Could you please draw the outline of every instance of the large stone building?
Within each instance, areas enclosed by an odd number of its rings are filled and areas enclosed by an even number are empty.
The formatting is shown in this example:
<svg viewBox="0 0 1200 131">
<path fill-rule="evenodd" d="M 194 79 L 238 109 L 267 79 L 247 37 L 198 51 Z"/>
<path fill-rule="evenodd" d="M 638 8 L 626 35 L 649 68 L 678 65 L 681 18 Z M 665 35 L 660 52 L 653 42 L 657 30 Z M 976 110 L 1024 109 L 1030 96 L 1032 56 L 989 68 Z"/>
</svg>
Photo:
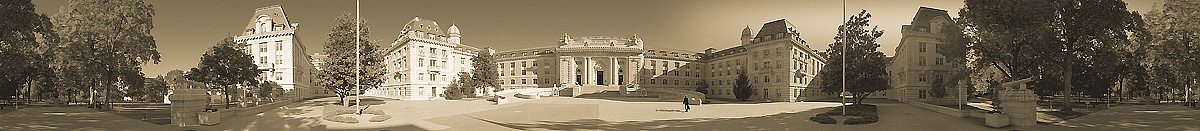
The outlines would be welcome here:
<svg viewBox="0 0 1200 131">
<path fill-rule="evenodd" d="M 721 50 L 709 48 L 703 53 L 672 49 L 646 49 L 641 39 L 636 36 L 628 37 L 573 37 L 566 35 L 559 39 L 557 46 L 530 48 L 497 53 L 501 86 L 510 89 L 519 88 L 580 87 L 584 90 L 607 89 L 617 89 L 636 81 L 639 86 L 627 91 L 634 91 L 638 88 L 652 88 L 694 91 L 702 80 L 709 84 L 707 97 L 734 98 L 732 86 L 737 78 L 738 70 L 745 69 L 752 83 L 756 95 L 749 97 L 756 100 L 795 101 L 803 97 L 810 99 L 831 97 L 827 94 L 819 92 L 814 81 L 819 71 L 825 64 L 825 56 L 810 48 L 799 35 L 794 26 L 784 19 L 774 21 L 767 22 L 757 34 L 752 34 L 749 26 L 742 31 L 741 43 L 737 46 Z"/>
<path fill-rule="evenodd" d="M 379 96 L 405 100 L 411 100 L 432 99 L 442 94 L 452 81 L 459 79 L 456 74 L 463 73 L 468 73 L 473 69 L 470 59 L 483 50 L 461 43 L 460 39 L 461 35 L 457 26 L 452 25 L 444 31 L 436 21 L 417 17 L 405 24 L 398 37 L 383 53 L 386 53 L 385 60 L 387 72 L 384 76 L 384 81 L 379 88 L 367 91 L 368 95 Z"/>
<path fill-rule="evenodd" d="M 565 87 L 578 88 L 584 92 L 610 90 L 638 91 L 642 88 L 655 89 L 667 89 L 675 91 L 695 91 L 701 81 L 710 84 L 708 97 L 734 98 L 732 88 L 739 69 L 746 70 L 756 93 L 751 98 L 756 100 L 793 101 L 804 98 L 817 99 L 832 96 L 820 92 L 814 80 L 825 63 L 825 56 L 808 47 L 793 25 L 784 19 L 766 22 L 756 35 L 748 27 L 743 30 L 740 43 L 736 47 L 720 50 L 708 48 L 704 53 L 672 49 L 646 49 L 641 38 L 636 36 L 624 37 L 591 36 L 585 37 L 573 37 L 564 34 L 553 46 L 530 48 L 499 52 L 473 47 L 460 43 L 460 30 L 453 25 L 443 32 L 437 23 L 431 20 L 415 18 L 404 26 L 400 35 L 386 51 L 387 72 L 385 83 L 379 88 L 368 91 L 369 95 L 408 100 L 432 99 L 440 95 L 459 73 L 469 73 L 472 68 L 470 59 L 479 53 L 490 53 L 496 56 L 500 83 L 503 89 L 538 88 L 550 88 L 561 89 Z M 630 86 L 635 83 L 639 86 Z"/>
<path fill-rule="evenodd" d="M 765 23 L 761 29 L 756 34 L 748 27 L 741 32 L 741 45 L 717 51 L 711 48 L 707 49 L 699 62 L 707 64 L 701 64 L 702 79 L 707 81 L 711 86 L 709 96 L 724 98 L 734 98 L 733 88 L 737 78 L 739 70 L 745 70 L 755 93 L 750 98 L 755 100 L 788 101 L 795 101 L 805 99 L 819 99 L 834 96 L 820 92 L 818 80 L 820 70 L 826 63 L 826 56 L 810 48 L 802 38 L 793 25 L 785 19 L 781 19 Z"/>
<path fill-rule="evenodd" d="M 954 70 L 953 66 L 963 66 L 961 65 L 953 65 L 945 63 L 945 57 L 937 53 L 938 46 L 946 43 L 941 42 L 945 35 L 941 35 L 943 27 L 952 25 L 954 23 L 945 10 L 938 9 L 927 7 L 920 7 L 910 24 L 902 25 L 902 32 L 903 36 L 899 44 L 896 48 L 896 53 L 887 68 L 890 78 L 891 89 L 887 90 L 887 98 L 902 101 L 925 101 L 930 102 L 938 99 L 931 96 L 931 86 L 934 79 L 938 77 L 945 77 L 947 72 Z M 947 88 L 948 96 L 942 98 L 950 99 L 959 98 L 959 95 L 965 95 L 965 91 L 962 91 L 958 88 Z"/>
<path fill-rule="evenodd" d="M 312 75 L 309 74 L 315 70 L 310 61 L 311 60 L 305 52 L 306 48 L 300 41 L 299 36 L 295 33 L 298 29 L 298 24 L 288 20 L 281 5 L 277 5 L 256 8 L 253 17 L 249 20 L 248 24 L 243 33 L 235 38 L 235 42 L 246 45 L 246 50 L 253 58 L 259 70 L 264 71 L 260 75 L 260 80 L 273 81 L 284 89 L 283 97 L 287 99 L 306 98 L 312 97 L 316 92 L 322 90 L 312 85 Z"/>
</svg>

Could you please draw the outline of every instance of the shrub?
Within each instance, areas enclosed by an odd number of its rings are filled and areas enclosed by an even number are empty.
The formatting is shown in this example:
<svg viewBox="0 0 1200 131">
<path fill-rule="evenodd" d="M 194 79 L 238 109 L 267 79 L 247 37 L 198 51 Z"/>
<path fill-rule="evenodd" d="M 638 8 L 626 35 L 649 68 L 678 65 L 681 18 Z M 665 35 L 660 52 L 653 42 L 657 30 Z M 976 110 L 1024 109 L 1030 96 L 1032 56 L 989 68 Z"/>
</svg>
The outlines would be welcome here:
<svg viewBox="0 0 1200 131">
<path fill-rule="evenodd" d="M 363 113 L 364 114 L 382 115 L 387 115 L 381 110 L 364 110 Z"/>
<path fill-rule="evenodd" d="M 391 116 L 389 115 L 377 115 L 379 116 L 375 116 L 369 119 L 369 122 L 382 122 L 387 120 L 391 118 Z"/>
<path fill-rule="evenodd" d="M 353 109 L 338 109 L 331 112 L 324 114 L 327 115 L 334 115 L 349 114 L 353 114 L 358 113 Z"/>
<path fill-rule="evenodd" d="M 836 124 L 837 122 L 837 120 L 829 117 L 827 116 L 820 116 L 820 115 L 818 116 L 810 117 L 810 120 L 823 124 Z"/>
<path fill-rule="evenodd" d="M 846 125 L 850 125 L 869 124 L 874 123 L 878 121 L 878 116 L 872 116 L 874 115 L 870 116 L 864 116 L 860 118 L 853 118 L 845 120 L 844 123 Z"/>
<path fill-rule="evenodd" d="M 338 122 L 345 123 L 357 123 L 360 122 L 356 119 L 352 117 L 341 116 L 335 115 L 325 115 L 323 118 L 328 121 Z"/>
</svg>

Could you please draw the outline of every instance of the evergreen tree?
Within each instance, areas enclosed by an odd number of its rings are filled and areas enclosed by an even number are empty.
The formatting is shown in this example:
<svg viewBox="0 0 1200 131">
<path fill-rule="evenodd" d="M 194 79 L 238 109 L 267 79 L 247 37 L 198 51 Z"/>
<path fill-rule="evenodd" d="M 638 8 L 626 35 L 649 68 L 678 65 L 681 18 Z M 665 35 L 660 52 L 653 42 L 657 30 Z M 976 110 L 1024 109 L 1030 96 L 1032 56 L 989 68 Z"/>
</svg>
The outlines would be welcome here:
<svg viewBox="0 0 1200 131">
<path fill-rule="evenodd" d="M 385 71 L 383 57 L 384 54 L 380 52 L 380 46 L 369 40 L 369 27 L 365 25 L 367 20 L 363 19 L 359 27 L 361 37 L 356 41 L 360 42 L 357 48 L 361 49 L 361 55 L 356 55 L 355 30 L 355 18 L 353 14 L 344 11 L 340 16 L 336 17 L 332 24 L 332 28 L 324 44 L 324 50 L 328 55 L 327 64 L 322 65 L 323 70 L 318 73 L 317 77 L 319 81 L 317 85 L 333 91 L 338 94 L 340 100 L 345 101 L 346 96 L 355 95 L 359 95 L 363 91 L 354 92 L 357 88 L 356 81 L 363 87 L 360 89 L 364 91 L 378 87 L 383 81 Z M 360 63 L 358 75 L 360 79 L 356 79 L 356 67 L 356 63 Z M 361 58 L 356 62 L 356 57 Z M 349 106 L 347 102 L 342 104 Z"/>
<path fill-rule="evenodd" d="M 745 69 L 740 69 L 738 72 L 738 76 L 736 80 L 735 79 L 735 84 L 733 90 L 736 99 L 741 100 L 747 100 L 755 93 L 748 77 Z"/>
<path fill-rule="evenodd" d="M 704 80 L 701 80 L 696 83 L 697 87 L 695 90 L 696 91 L 705 94 L 709 94 L 709 92 L 708 90 L 710 85 Z"/>
<path fill-rule="evenodd" d="M 947 89 L 948 87 L 952 87 L 950 83 L 943 78 L 941 77 L 934 77 L 931 85 L 930 96 L 934 98 L 942 98 L 947 96 L 948 94 Z"/>
<path fill-rule="evenodd" d="M 855 103 L 860 103 L 864 98 L 872 93 L 889 89 L 887 72 L 885 70 L 887 62 L 883 53 L 876 50 L 880 46 L 876 41 L 877 38 L 883 35 L 883 31 L 878 30 L 873 27 L 869 28 L 869 19 L 871 16 L 866 10 L 862 10 L 859 14 L 853 16 L 844 24 L 840 26 L 838 35 L 834 38 L 836 42 L 830 44 L 828 62 L 822 69 L 819 76 L 826 76 L 817 78 L 821 81 L 821 88 L 822 92 L 832 94 L 837 94 L 843 90 L 842 75 L 845 75 L 845 92 L 849 92 L 853 98 Z M 842 70 L 843 56 L 845 59 L 845 71 Z"/>
</svg>

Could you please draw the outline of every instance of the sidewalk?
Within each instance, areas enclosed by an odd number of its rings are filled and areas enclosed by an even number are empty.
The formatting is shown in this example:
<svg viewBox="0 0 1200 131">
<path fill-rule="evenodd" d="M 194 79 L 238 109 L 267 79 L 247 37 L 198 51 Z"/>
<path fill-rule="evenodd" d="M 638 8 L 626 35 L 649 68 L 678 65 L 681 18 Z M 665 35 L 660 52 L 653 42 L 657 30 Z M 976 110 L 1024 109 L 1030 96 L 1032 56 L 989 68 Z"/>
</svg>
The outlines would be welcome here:
<svg viewBox="0 0 1200 131">
<path fill-rule="evenodd" d="M 78 107 L 35 107 L 33 108 L 25 108 L 4 114 L 0 114 L 0 130 L 18 131 L 19 130 L 127 130 L 132 131 L 153 130 L 157 131 L 174 130 L 185 130 L 185 129 L 168 125 L 158 125 L 128 118 L 109 113 L 99 112 L 93 109 Z"/>
<path fill-rule="evenodd" d="M 1078 130 L 1082 131 L 1093 130 L 1173 130 L 1200 131 L 1200 110 L 1194 110 L 1183 106 L 1175 105 L 1124 105 L 1114 107 L 1098 112 L 1066 121 L 1061 126 L 1049 125 L 1034 126 L 1039 129 L 1052 130 Z"/>
</svg>

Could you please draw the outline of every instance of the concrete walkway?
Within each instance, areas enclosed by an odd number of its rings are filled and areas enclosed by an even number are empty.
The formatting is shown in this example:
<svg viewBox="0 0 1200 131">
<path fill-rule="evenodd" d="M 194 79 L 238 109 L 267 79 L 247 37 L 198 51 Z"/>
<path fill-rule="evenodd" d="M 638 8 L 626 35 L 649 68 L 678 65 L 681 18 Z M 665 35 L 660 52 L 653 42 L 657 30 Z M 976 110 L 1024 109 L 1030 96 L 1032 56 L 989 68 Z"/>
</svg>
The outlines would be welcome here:
<svg viewBox="0 0 1200 131">
<path fill-rule="evenodd" d="M 1104 130 L 1117 130 L 1140 131 L 1162 130 L 1181 131 L 1200 131 L 1200 110 L 1195 110 L 1179 105 L 1124 105 L 1114 107 L 1098 112 L 1066 121 L 1061 126 L 1049 125 L 1043 125 L 1035 126 L 1035 128 L 1046 130 L 1077 130 L 1081 131 Z"/>
<path fill-rule="evenodd" d="M 46 130 L 94 130 L 141 131 L 152 130 L 156 131 L 179 130 L 184 130 L 186 129 L 168 125 L 159 125 L 116 115 L 97 111 L 93 109 L 80 107 L 35 107 L 31 108 L 25 108 L 4 114 L 0 114 L 0 130 L 11 131 Z"/>
<path fill-rule="evenodd" d="M 671 103 L 610 103 L 575 100 L 573 104 L 561 103 L 549 103 L 555 100 L 532 102 L 517 106 L 467 114 L 460 118 L 438 118 L 442 119 L 454 119 L 466 124 L 460 125 L 448 124 L 450 130 L 458 130 L 460 126 L 504 127 L 519 130 L 818 130 L 884 130 L 891 131 L 962 130 L 1005 130 L 985 127 L 983 125 L 970 122 L 965 119 L 937 113 L 906 104 L 893 101 L 868 101 L 863 103 L 876 104 L 880 111 L 881 119 L 878 123 L 863 125 L 821 124 L 810 121 L 808 117 L 831 110 L 829 104 L 837 105 L 837 103 L 820 102 L 748 104 L 709 105 L 694 108 L 693 112 L 684 113 L 678 112 L 647 112 L 642 110 L 657 108 L 680 108 Z M 466 121 L 471 119 L 483 121 L 483 123 Z"/>
</svg>

